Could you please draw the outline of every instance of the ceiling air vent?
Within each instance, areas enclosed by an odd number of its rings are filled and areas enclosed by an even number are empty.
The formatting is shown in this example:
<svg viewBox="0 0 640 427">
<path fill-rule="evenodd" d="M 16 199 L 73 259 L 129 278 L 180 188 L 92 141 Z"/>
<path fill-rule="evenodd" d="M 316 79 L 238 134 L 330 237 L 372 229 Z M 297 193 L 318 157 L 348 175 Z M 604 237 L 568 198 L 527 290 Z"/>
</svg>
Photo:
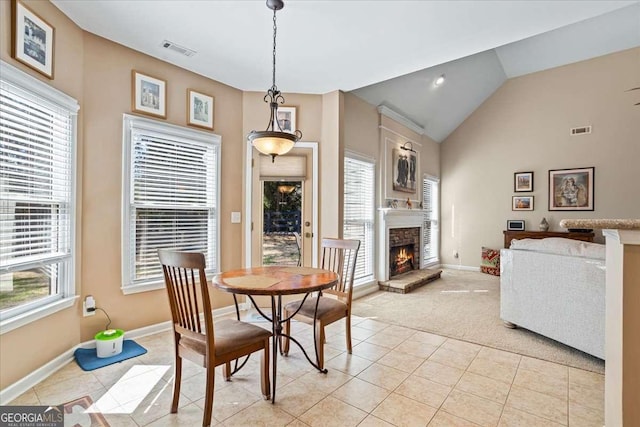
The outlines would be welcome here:
<svg viewBox="0 0 640 427">
<path fill-rule="evenodd" d="M 571 128 L 570 131 L 570 135 L 574 136 L 587 134 L 591 134 L 591 129 L 593 128 L 589 125 L 590 126 L 586 126 Z"/>
<path fill-rule="evenodd" d="M 196 54 L 196 51 L 187 48 L 176 44 L 167 40 L 163 40 L 162 47 L 169 50 L 176 52 L 185 56 L 190 57 Z"/>
</svg>

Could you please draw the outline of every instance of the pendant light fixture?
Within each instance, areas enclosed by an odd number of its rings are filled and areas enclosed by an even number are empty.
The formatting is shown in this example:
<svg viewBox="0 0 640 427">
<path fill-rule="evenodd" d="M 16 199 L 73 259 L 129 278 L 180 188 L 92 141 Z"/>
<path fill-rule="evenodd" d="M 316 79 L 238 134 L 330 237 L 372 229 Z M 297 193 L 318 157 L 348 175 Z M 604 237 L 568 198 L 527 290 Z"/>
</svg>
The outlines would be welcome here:
<svg viewBox="0 0 640 427">
<path fill-rule="evenodd" d="M 264 97 L 264 101 L 270 105 L 270 117 L 269 122 L 265 131 L 251 131 L 247 138 L 258 151 L 272 157 L 272 162 L 274 162 L 276 156 L 285 154 L 291 150 L 296 142 L 302 137 L 302 131 L 296 130 L 292 133 L 284 132 L 281 127 L 278 118 L 278 104 L 284 104 L 284 98 L 276 85 L 276 35 L 277 31 L 276 18 L 276 11 L 284 8 L 284 2 L 281 0 L 266 0 L 266 4 L 269 9 L 273 10 L 273 55 L 272 86 Z"/>
</svg>

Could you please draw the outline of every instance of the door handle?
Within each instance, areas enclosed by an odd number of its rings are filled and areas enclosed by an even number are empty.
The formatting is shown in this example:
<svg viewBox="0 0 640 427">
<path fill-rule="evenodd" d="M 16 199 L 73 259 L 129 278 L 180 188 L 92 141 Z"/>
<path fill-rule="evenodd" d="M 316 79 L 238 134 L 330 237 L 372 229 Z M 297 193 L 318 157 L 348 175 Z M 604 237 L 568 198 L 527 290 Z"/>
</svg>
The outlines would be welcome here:
<svg viewBox="0 0 640 427">
<path fill-rule="evenodd" d="M 313 237 L 313 233 L 307 232 L 305 233 L 305 237 L 309 238 Z"/>
</svg>

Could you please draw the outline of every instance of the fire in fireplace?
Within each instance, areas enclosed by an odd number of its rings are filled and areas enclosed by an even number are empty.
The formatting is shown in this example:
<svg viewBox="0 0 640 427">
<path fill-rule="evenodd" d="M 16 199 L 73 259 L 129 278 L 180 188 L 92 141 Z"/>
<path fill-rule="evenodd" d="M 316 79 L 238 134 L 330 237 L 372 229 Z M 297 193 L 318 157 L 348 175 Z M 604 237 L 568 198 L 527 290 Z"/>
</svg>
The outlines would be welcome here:
<svg viewBox="0 0 640 427">
<path fill-rule="evenodd" d="M 410 271 L 414 269 L 414 244 L 408 244 L 390 248 L 390 257 L 389 261 L 390 273 L 390 277 Z"/>
</svg>

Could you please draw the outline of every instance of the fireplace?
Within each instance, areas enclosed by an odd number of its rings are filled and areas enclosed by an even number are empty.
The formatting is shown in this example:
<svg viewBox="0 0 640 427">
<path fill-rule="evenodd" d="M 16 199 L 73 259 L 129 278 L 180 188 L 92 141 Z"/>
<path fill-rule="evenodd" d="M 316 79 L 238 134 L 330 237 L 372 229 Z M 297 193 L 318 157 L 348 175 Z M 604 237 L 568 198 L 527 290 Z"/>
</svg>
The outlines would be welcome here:
<svg viewBox="0 0 640 427">
<path fill-rule="evenodd" d="M 413 244 L 413 271 L 421 268 L 422 231 L 423 223 L 423 211 L 420 209 L 379 208 L 379 235 L 380 248 L 378 252 L 377 274 L 380 282 L 388 281 L 391 277 L 391 254 L 392 248 Z"/>
<path fill-rule="evenodd" d="M 411 227 L 409 228 L 393 228 L 389 229 L 389 258 L 388 262 L 389 268 L 389 278 L 416 269 L 420 269 L 420 256 L 419 252 L 420 246 L 420 227 Z"/>
<path fill-rule="evenodd" d="M 390 248 L 390 255 L 389 262 L 390 270 L 389 275 L 390 277 L 410 271 L 414 269 L 414 244 L 404 245 Z"/>
</svg>

